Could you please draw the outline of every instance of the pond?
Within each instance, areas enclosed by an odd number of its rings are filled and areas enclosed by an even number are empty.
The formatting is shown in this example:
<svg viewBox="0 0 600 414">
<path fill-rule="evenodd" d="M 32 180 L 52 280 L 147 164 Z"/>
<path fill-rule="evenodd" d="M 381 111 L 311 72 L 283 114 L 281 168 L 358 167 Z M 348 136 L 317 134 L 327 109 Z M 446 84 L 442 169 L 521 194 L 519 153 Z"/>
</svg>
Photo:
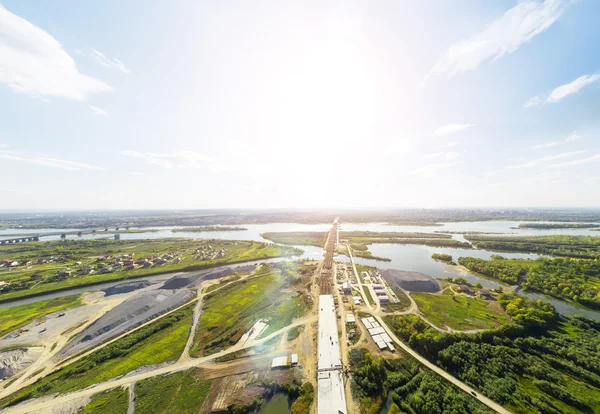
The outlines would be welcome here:
<svg viewBox="0 0 600 414">
<path fill-rule="evenodd" d="M 259 412 L 259 414 L 286 414 L 291 412 L 291 406 L 293 401 L 289 398 L 287 394 L 283 393 L 275 393 L 269 400 L 262 408 Z"/>
</svg>

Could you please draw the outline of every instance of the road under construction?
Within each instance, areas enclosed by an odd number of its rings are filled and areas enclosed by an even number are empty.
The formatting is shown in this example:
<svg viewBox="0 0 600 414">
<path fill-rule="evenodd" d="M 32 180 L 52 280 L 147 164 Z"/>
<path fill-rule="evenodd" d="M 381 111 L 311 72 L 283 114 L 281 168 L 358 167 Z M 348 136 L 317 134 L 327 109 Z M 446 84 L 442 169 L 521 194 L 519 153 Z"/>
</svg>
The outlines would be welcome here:
<svg viewBox="0 0 600 414">
<path fill-rule="evenodd" d="M 342 414 L 348 413 L 346 401 L 341 354 L 338 331 L 335 305 L 333 293 L 334 275 L 335 270 L 333 260 L 334 253 L 337 246 L 339 230 L 338 218 L 336 219 L 326 241 L 325 250 L 325 258 L 319 274 L 319 301 L 317 381 L 317 414 L 329 414 L 333 413 Z"/>
</svg>

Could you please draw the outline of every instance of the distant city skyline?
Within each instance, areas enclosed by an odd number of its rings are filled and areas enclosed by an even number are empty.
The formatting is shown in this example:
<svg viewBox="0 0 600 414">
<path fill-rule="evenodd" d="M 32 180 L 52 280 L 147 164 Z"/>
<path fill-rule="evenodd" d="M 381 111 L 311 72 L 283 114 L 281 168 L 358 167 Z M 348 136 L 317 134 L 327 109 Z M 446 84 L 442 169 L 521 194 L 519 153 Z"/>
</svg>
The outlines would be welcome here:
<svg viewBox="0 0 600 414">
<path fill-rule="evenodd" d="M 64 210 L 270 208 L 383 208 L 600 207 L 600 51 L 599 2 L 588 0 L 421 2 L 408 5 L 401 2 L 236 2 L 232 3 L 135 1 L 71 2 L 64 0 L 40 3 L 0 0 L 0 210 Z"/>
</svg>

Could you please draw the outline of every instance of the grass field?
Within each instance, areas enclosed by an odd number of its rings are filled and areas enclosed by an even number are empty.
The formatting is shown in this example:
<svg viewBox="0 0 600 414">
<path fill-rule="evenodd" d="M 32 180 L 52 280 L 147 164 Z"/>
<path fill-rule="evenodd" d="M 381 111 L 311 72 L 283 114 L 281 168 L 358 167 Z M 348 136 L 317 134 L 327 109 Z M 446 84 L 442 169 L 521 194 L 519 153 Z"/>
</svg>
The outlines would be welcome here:
<svg viewBox="0 0 600 414">
<path fill-rule="evenodd" d="M 236 343 L 246 331 L 250 329 L 254 323 L 260 319 L 268 321 L 269 326 L 261 336 L 265 336 L 287 325 L 295 318 L 301 317 L 309 306 L 305 296 L 298 293 L 298 285 L 301 280 L 294 270 L 282 270 L 264 265 L 258 271 L 257 275 L 247 280 L 243 280 L 226 287 L 212 295 L 207 296 L 203 308 L 203 313 L 190 352 L 192 356 L 199 356 L 211 354 Z"/>
<path fill-rule="evenodd" d="M 166 376 L 154 377 L 139 382 L 135 384 L 136 404 L 136 413 L 140 414 L 173 413 L 183 414 L 190 413 L 198 413 L 210 390 L 211 380 L 202 380 L 199 369 L 191 369 L 186 371 L 180 372 Z"/>
<path fill-rule="evenodd" d="M 267 232 L 260 235 L 264 238 L 272 241 L 276 243 L 292 245 L 308 245 L 320 247 L 324 246 L 327 236 L 327 232 Z"/>
<path fill-rule="evenodd" d="M 372 306 L 376 306 L 376 304 L 372 296 L 369 288 L 365 285 L 363 285 L 362 288 L 365 295 L 368 301 Z"/>
<path fill-rule="evenodd" d="M 410 307 L 411 303 L 410 299 L 408 298 L 407 294 L 400 290 L 393 290 L 396 295 L 396 296 L 399 301 L 398 303 L 391 303 L 387 305 L 385 305 L 387 308 L 389 313 L 390 312 L 401 311 L 406 309 Z"/>
<path fill-rule="evenodd" d="M 79 413 L 82 414 L 125 414 L 128 409 L 128 390 L 123 388 L 115 388 L 115 389 L 100 393 L 94 395 L 91 400 Z"/>
<path fill-rule="evenodd" d="M 411 295 L 417 304 L 420 311 L 424 317 L 440 328 L 449 327 L 457 330 L 480 329 L 490 329 L 510 322 L 508 316 L 498 310 L 493 309 L 495 302 L 476 298 L 472 298 L 461 295 L 447 296 L 449 295 L 436 295 L 424 293 L 412 293 Z"/>
<path fill-rule="evenodd" d="M 192 306 L 188 306 L 153 323 L 45 377 L 40 379 L 30 386 L 0 400 L 0 408 L 15 404 L 21 401 L 57 392 L 64 393 L 83 388 L 125 374 L 138 367 L 176 360 L 181 354 L 186 343 L 192 320 Z"/>
<path fill-rule="evenodd" d="M 40 301 L 35 303 L 0 309 L 0 335 L 4 335 L 28 324 L 39 318 L 54 312 L 81 306 L 81 295 L 71 295 L 58 298 Z"/>
<path fill-rule="evenodd" d="M 57 241 L 0 246 L 0 260 L 7 259 L 21 261 L 64 257 L 66 261 L 59 263 L 36 264 L 0 270 L 0 280 L 12 283 L 0 295 L 0 302 L 41 294 L 52 291 L 63 290 L 106 282 L 186 270 L 198 270 L 223 265 L 268 258 L 301 254 L 301 250 L 288 246 L 269 245 L 261 242 L 245 241 L 167 238 L 168 239 L 116 241 L 112 240 L 77 240 Z M 84 275 L 81 270 L 87 266 L 95 266 L 97 258 L 101 257 L 135 253 L 135 258 L 143 258 L 155 254 L 162 254 L 181 251 L 180 263 L 172 263 L 127 271 L 123 270 L 104 274 L 97 273 Z M 225 256 L 211 260 L 195 259 L 194 250 L 208 243 L 216 250 L 225 249 Z M 59 270 L 68 270 L 72 271 L 72 276 L 63 280 L 57 280 L 56 276 Z M 35 274 L 42 275 L 43 281 L 31 281 L 30 277 Z"/>
</svg>

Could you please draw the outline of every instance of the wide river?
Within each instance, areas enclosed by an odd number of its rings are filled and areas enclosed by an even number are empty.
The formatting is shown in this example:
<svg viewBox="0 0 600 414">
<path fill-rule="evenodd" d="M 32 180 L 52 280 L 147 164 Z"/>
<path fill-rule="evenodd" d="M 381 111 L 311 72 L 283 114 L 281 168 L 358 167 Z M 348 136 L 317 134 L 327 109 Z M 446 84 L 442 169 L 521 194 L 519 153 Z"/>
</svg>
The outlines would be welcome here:
<svg viewBox="0 0 600 414">
<path fill-rule="evenodd" d="M 519 258 L 534 259 L 540 256 L 535 254 L 509 253 L 500 253 L 477 249 L 442 248 L 417 245 L 373 244 L 368 247 L 374 256 L 391 258 L 390 262 L 376 261 L 371 259 L 355 258 L 356 263 L 380 267 L 420 272 L 437 278 L 456 277 L 463 277 L 473 284 L 479 282 L 486 287 L 493 288 L 504 284 L 473 274 L 459 266 L 452 266 L 432 259 L 431 255 L 436 252 L 451 254 L 455 261 L 462 256 L 470 256 L 488 259 L 495 253 L 508 258 Z M 417 232 L 432 233 L 438 231 L 500 233 L 524 235 L 552 235 L 556 234 L 600 236 L 600 232 L 587 229 L 518 229 L 519 221 L 484 221 L 482 222 L 458 222 L 444 223 L 440 226 L 401 226 L 382 223 L 341 223 L 341 231 L 406 232 Z M 144 239 L 155 239 L 169 237 L 200 238 L 265 241 L 260 235 L 267 232 L 293 232 L 328 231 L 332 224 L 269 223 L 238 225 L 248 230 L 238 231 L 181 232 L 171 231 L 181 227 L 148 227 L 148 229 L 160 231 L 143 233 L 121 233 L 121 240 Z M 600 321 L 600 312 L 595 311 L 542 295 L 525 293 L 528 297 L 541 298 L 553 304 L 561 314 L 579 314 Z M 28 303 L 47 298 L 86 291 L 103 289 L 120 282 L 111 282 L 106 284 L 63 292 L 2 304 L 0 308 Z M 33 230 L 13 229 L 2 229 L 0 233 L 0 240 L 4 235 L 21 234 L 38 234 L 64 232 L 72 232 L 74 229 L 37 229 Z M 296 246 L 303 249 L 304 253 L 301 258 L 320 259 L 323 254 L 323 249 L 312 246 Z M 82 236 L 68 235 L 66 239 L 91 239 L 113 237 L 102 232 L 95 234 L 87 234 Z M 165 280 L 168 275 L 160 275 L 145 279 Z M 60 239 L 60 236 L 42 237 L 43 241 Z M 336 256 L 336 260 L 346 262 L 350 260 L 345 256 Z M 464 241 L 464 236 L 455 233 L 454 239 Z"/>
</svg>

